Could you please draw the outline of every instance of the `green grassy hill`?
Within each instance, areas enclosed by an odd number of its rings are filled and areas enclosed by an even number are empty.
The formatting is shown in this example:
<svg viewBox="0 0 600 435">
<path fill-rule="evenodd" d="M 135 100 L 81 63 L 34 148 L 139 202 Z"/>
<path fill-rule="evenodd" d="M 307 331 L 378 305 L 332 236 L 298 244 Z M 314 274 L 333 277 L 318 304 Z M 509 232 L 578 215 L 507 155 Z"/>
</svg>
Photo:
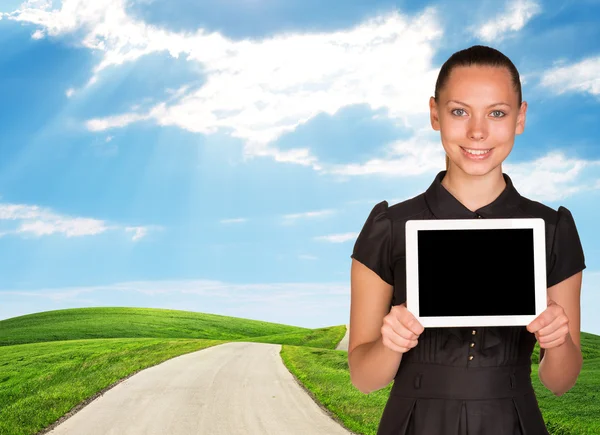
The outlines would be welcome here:
<svg viewBox="0 0 600 435">
<path fill-rule="evenodd" d="M 104 391 L 138 371 L 180 355 L 231 341 L 246 341 L 282 344 L 282 360 L 311 396 L 329 410 L 332 416 L 357 434 L 374 435 L 392 385 L 367 395 L 359 392 L 350 382 L 346 352 L 334 349 L 347 331 L 344 325 L 313 329 L 218 315 L 162 309 L 128 308 L 111 307 L 57 310 L 27 315 L 0 321 L 0 435 L 31 435 L 44 432 L 62 417 L 84 405 Z M 581 337 L 584 366 L 577 385 L 562 397 L 555 397 L 539 382 L 537 375 L 539 347 L 533 353 L 532 378 L 543 416 L 552 435 L 600 435 L 600 336 L 583 332 Z"/>
<path fill-rule="evenodd" d="M 79 339 L 110 338 L 196 338 L 233 340 L 272 335 L 293 333 L 300 334 L 311 332 L 311 329 L 267 322 L 211 314 L 163 309 L 116 307 L 100 307 L 57 310 L 25 315 L 0 321 L 0 346 L 38 342 Z"/>
</svg>

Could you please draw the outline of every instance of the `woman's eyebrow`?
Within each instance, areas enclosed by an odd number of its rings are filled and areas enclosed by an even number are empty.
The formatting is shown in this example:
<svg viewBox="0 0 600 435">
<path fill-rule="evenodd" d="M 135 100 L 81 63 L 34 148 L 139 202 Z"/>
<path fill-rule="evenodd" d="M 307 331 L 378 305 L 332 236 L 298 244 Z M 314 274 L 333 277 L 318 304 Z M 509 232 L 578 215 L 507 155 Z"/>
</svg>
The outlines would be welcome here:
<svg viewBox="0 0 600 435">
<path fill-rule="evenodd" d="M 447 103 L 447 104 L 452 103 L 457 103 L 464 106 L 469 107 L 470 107 L 469 105 L 463 102 L 456 100 L 449 100 Z M 498 102 L 496 103 L 490 104 L 490 105 L 486 107 L 488 108 L 500 105 L 511 106 L 507 103 L 503 102 Z"/>
</svg>

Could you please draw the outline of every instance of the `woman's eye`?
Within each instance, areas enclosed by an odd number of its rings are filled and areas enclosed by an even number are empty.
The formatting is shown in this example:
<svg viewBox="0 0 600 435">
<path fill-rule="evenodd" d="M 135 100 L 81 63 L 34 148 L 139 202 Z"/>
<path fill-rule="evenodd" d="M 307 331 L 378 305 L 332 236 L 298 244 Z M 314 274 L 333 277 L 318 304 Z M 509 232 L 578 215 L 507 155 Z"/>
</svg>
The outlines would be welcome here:
<svg viewBox="0 0 600 435">
<path fill-rule="evenodd" d="M 496 110 L 492 112 L 492 114 L 497 113 L 495 114 L 500 114 L 496 116 L 492 116 L 494 117 L 501 117 L 505 116 L 505 113 L 499 110 Z"/>
<path fill-rule="evenodd" d="M 457 116 L 461 116 L 463 115 L 455 112 L 464 112 L 464 110 L 462 109 L 455 109 L 450 113 L 457 115 Z"/>
</svg>

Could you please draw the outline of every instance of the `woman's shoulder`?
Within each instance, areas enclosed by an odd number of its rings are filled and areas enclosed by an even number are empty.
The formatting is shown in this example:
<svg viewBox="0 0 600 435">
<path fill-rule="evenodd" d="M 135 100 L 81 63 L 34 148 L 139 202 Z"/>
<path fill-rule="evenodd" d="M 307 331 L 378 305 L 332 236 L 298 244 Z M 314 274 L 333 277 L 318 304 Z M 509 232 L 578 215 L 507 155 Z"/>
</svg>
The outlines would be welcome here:
<svg viewBox="0 0 600 435">
<path fill-rule="evenodd" d="M 562 222 L 574 221 L 573 216 L 570 210 L 566 207 L 561 205 L 556 209 L 553 208 L 539 201 L 534 200 L 521 196 L 520 210 L 528 217 L 534 217 L 543 219 L 547 228 L 554 229 Z"/>
<path fill-rule="evenodd" d="M 405 221 L 409 219 L 418 219 L 419 215 L 422 215 L 426 213 L 428 209 L 425 199 L 425 194 L 423 193 L 392 205 L 386 210 L 387 217 L 393 221 Z"/>
<path fill-rule="evenodd" d="M 556 222 L 558 215 L 557 216 L 558 211 L 555 209 L 540 201 L 536 200 L 520 195 L 520 201 L 518 205 L 520 210 L 528 217 L 534 217 L 541 218 L 545 220 L 547 224 Z"/>
</svg>

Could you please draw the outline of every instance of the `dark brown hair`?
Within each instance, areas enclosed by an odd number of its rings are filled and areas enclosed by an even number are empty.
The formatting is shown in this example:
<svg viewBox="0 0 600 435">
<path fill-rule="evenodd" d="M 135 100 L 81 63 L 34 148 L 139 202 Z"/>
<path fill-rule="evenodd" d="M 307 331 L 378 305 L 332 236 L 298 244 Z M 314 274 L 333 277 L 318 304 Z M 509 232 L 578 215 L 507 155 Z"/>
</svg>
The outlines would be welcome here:
<svg viewBox="0 0 600 435">
<path fill-rule="evenodd" d="M 479 45 L 475 45 L 454 53 L 448 59 L 441 67 L 436 83 L 434 97 L 437 102 L 439 99 L 439 92 L 446 84 L 453 68 L 467 66 L 481 66 L 502 67 L 507 68 L 511 76 L 514 88 L 518 95 L 518 105 L 520 106 L 522 102 L 522 92 L 519 72 L 511 60 L 501 52 L 491 47 Z M 448 169 L 449 163 L 449 158 L 446 154 L 446 169 Z"/>
</svg>

